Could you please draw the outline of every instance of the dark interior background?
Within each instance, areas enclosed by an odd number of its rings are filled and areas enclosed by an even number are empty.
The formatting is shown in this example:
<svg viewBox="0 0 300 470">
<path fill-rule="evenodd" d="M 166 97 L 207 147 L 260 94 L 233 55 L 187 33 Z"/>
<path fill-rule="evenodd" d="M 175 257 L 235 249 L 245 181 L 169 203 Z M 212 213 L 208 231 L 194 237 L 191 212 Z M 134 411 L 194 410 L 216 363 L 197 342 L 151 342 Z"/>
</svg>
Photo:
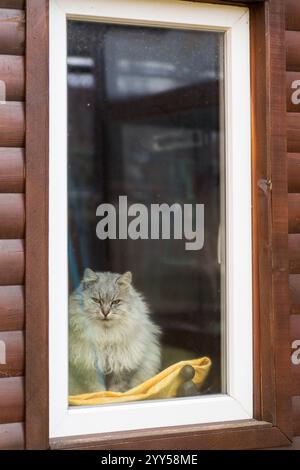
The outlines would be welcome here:
<svg viewBox="0 0 300 470">
<path fill-rule="evenodd" d="M 220 222 L 220 138 L 223 104 L 220 98 L 223 82 L 222 58 L 223 52 L 223 33 L 114 25 L 77 21 L 68 21 L 68 198 L 69 220 L 69 281 L 70 291 L 77 287 L 86 266 L 98 271 L 123 272 L 132 270 L 135 287 L 142 292 L 150 304 L 154 319 L 163 329 L 163 367 L 177 361 L 205 355 L 213 359 L 213 368 L 202 393 L 221 393 L 221 288 L 220 265 L 218 261 L 218 237 Z M 103 202 L 117 205 L 119 195 L 128 195 L 128 204 L 142 203 L 149 207 L 155 203 L 205 204 L 205 245 L 201 251 L 185 251 L 185 240 L 114 240 L 100 241 L 96 235 L 96 208 Z"/>
</svg>

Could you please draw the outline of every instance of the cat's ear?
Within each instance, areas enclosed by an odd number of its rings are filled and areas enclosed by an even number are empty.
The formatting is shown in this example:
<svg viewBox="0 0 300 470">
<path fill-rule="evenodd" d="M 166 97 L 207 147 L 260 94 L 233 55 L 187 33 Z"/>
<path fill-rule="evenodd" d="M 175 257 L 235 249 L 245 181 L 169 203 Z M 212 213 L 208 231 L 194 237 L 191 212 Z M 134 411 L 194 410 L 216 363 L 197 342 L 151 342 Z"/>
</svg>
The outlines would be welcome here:
<svg viewBox="0 0 300 470">
<path fill-rule="evenodd" d="M 120 288 L 128 288 L 132 281 L 132 273 L 128 271 L 122 275 L 117 279 L 117 283 Z"/>
<path fill-rule="evenodd" d="M 95 272 L 88 268 L 86 268 L 84 272 L 83 281 L 84 286 L 86 286 L 86 287 L 90 284 L 95 282 L 98 280 L 98 276 Z"/>
</svg>

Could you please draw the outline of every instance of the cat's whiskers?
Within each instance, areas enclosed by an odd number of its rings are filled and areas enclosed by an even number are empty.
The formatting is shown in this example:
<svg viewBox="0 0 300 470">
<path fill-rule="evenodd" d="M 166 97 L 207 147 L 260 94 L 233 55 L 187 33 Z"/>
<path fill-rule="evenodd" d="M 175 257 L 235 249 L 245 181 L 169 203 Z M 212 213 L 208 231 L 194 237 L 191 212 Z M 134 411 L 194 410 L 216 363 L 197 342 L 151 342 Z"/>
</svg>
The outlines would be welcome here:
<svg viewBox="0 0 300 470">
<path fill-rule="evenodd" d="M 95 391 L 94 366 L 96 359 L 99 368 L 106 374 L 111 374 L 109 385 L 116 391 L 120 391 L 131 388 L 158 372 L 160 362 L 159 329 L 149 317 L 149 309 L 143 298 L 131 285 L 131 274 L 127 272 L 123 275 L 111 273 L 95 273 L 90 270 L 86 270 L 83 281 L 77 291 L 71 295 L 69 307 L 70 321 L 70 366 L 76 377 L 76 370 L 80 371 L 84 386 L 77 383 L 75 394 Z M 105 312 L 101 311 L 104 307 Z"/>
</svg>

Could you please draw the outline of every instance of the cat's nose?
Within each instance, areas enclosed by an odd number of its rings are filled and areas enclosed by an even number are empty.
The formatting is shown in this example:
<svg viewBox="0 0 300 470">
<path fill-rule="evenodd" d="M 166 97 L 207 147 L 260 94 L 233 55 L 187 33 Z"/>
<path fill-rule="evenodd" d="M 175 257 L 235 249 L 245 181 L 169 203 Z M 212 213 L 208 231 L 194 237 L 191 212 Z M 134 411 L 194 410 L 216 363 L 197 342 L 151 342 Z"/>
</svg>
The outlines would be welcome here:
<svg viewBox="0 0 300 470">
<path fill-rule="evenodd" d="M 108 308 L 104 308 L 103 306 L 102 310 L 102 314 L 103 312 L 104 317 L 107 317 L 110 311 L 110 309 Z"/>
</svg>

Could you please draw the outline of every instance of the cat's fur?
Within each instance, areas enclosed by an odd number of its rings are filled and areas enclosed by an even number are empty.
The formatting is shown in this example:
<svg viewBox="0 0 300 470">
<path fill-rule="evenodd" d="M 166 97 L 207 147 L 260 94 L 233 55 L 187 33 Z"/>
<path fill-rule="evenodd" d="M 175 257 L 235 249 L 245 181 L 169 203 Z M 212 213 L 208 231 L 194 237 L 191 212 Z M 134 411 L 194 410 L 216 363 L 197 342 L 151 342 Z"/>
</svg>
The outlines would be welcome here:
<svg viewBox="0 0 300 470">
<path fill-rule="evenodd" d="M 71 295 L 69 301 L 69 391 L 70 395 L 107 390 L 123 392 L 141 383 L 157 373 L 160 366 L 160 330 L 150 318 L 148 307 L 143 298 L 132 285 L 132 277 L 130 271 L 122 275 L 116 273 L 104 272 L 94 272 L 87 268 L 79 286 Z"/>
</svg>

